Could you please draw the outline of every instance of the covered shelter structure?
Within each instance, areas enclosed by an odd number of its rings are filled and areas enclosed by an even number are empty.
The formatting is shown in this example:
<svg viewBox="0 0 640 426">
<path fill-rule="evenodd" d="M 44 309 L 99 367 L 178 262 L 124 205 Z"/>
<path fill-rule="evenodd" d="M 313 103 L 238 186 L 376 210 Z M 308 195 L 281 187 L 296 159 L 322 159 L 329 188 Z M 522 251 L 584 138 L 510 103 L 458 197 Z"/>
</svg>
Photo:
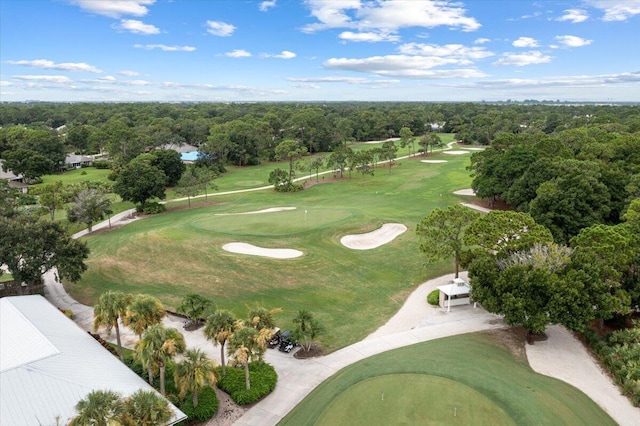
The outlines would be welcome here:
<svg viewBox="0 0 640 426">
<path fill-rule="evenodd" d="M 471 299 L 470 295 L 471 291 L 471 287 L 467 282 L 460 278 L 454 278 L 452 281 L 445 285 L 439 286 L 437 287 L 440 292 L 439 295 L 439 305 L 444 308 L 449 312 L 452 306 L 466 305 L 471 303 Z"/>
<path fill-rule="evenodd" d="M 76 404 L 91 392 L 98 390 L 112 390 L 126 398 L 139 390 L 154 390 L 150 386 L 91 336 L 40 295 L 24 296 L 5 297 L 0 299 L 0 424 L 5 425 L 37 426 L 68 423 L 76 414 Z M 173 415 L 167 424 L 172 425 L 187 418 L 185 414 L 169 402 Z"/>
</svg>

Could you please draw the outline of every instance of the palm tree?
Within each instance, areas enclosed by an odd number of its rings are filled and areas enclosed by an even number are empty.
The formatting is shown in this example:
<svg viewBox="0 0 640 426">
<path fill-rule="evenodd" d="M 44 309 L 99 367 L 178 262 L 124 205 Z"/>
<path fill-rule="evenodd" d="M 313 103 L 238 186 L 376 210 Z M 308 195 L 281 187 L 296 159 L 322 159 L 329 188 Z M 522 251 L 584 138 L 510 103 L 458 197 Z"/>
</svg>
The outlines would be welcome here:
<svg viewBox="0 0 640 426">
<path fill-rule="evenodd" d="M 156 298 L 152 296 L 139 294 L 133 297 L 123 317 L 123 323 L 128 326 L 141 338 L 145 329 L 154 324 L 160 323 L 165 314 L 165 310 L 161 302 Z"/>
<path fill-rule="evenodd" d="M 211 300 L 208 299 L 196 293 L 188 293 L 183 299 L 180 305 L 177 309 L 177 312 L 181 313 L 187 316 L 191 321 L 195 323 L 199 322 L 201 317 L 204 313 L 212 304 Z"/>
<path fill-rule="evenodd" d="M 151 385 L 153 381 L 153 370 L 157 367 L 160 373 L 160 390 L 163 395 L 165 394 L 165 368 L 167 363 L 176 355 L 184 352 L 186 345 L 183 335 L 176 328 L 166 328 L 161 324 L 155 324 L 148 327 L 144 332 L 141 339 L 136 345 L 135 349 L 137 357 L 144 367 L 148 369 L 149 379 Z"/>
<path fill-rule="evenodd" d="M 299 310 L 296 316 L 293 320 L 293 323 L 298 324 L 302 332 L 306 332 L 307 330 L 307 326 L 309 323 L 313 318 L 313 314 L 305 309 L 300 309 L 302 310 Z"/>
<path fill-rule="evenodd" d="M 97 390 L 91 392 L 83 399 L 77 403 L 76 408 L 78 415 L 71 419 L 69 426 L 119 426 L 123 424 L 124 414 L 124 405 L 119 393 L 108 390 Z"/>
<path fill-rule="evenodd" d="M 231 312 L 224 310 L 217 310 L 207 318 L 206 327 L 205 325 L 204 334 L 206 338 L 213 341 L 216 347 L 219 343 L 221 347 L 221 358 L 222 374 L 226 376 L 226 368 L 224 355 L 225 343 L 233 333 L 235 329 L 236 319 Z"/>
<path fill-rule="evenodd" d="M 229 353 L 234 355 L 235 358 L 238 363 L 244 365 L 245 373 L 245 386 L 248 391 L 250 388 L 250 380 L 248 364 L 254 358 L 259 346 L 257 342 L 258 332 L 255 328 L 245 326 L 237 329 L 229 340 Z"/>
<path fill-rule="evenodd" d="M 138 390 L 125 401 L 125 408 L 127 420 L 132 424 L 139 426 L 153 426 L 167 423 L 172 418 L 173 414 L 166 399 L 161 396 L 155 391 L 151 390 L 147 391 L 143 390 Z"/>
<path fill-rule="evenodd" d="M 118 291 L 107 291 L 101 295 L 99 301 L 94 307 L 94 322 L 93 324 L 94 332 L 98 330 L 101 326 L 105 327 L 106 331 L 110 335 L 112 328 L 115 328 L 117 341 L 117 348 L 120 359 L 124 362 L 119 325 L 119 318 L 123 317 L 131 300 L 131 295 Z"/>
<path fill-rule="evenodd" d="M 205 353 L 198 349 L 187 350 L 184 360 L 180 363 L 176 365 L 174 372 L 174 380 L 180 392 L 179 395 L 182 399 L 189 391 L 192 395 L 192 400 L 194 409 L 198 406 L 198 394 L 205 385 L 215 386 L 217 379 L 215 362 L 208 359 Z"/>
<path fill-rule="evenodd" d="M 254 356 L 261 361 L 266 351 L 267 343 L 273 336 L 275 324 L 274 315 L 281 312 L 282 308 L 276 308 L 269 310 L 263 307 L 255 307 L 249 313 L 249 323 L 257 332 L 256 341 L 257 345 L 255 349 Z"/>
</svg>

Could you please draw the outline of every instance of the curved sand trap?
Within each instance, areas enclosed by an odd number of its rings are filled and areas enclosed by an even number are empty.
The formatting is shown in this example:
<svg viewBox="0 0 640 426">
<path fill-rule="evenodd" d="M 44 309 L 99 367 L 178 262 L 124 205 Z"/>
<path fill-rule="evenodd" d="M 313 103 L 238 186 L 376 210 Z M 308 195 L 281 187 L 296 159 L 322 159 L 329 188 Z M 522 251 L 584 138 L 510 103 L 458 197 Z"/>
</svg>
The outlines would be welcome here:
<svg viewBox="0 0 640 426">
<path fill-rule="evenodd" d="M 271 249 L 258 247 L 251 244 L 246 243 L 232 242 L 224 245 L 222 248 L 227 251 L 234 253 L 252 255 L 281 259 L 287 259 L 296 258 L 302 256 L 304 252 L 292 249 Z"/>
<path fill-rule="evenodd" d="M 295 207 L 274 207 L 276 208 L 271 208 L 255 211 L 244 212 L 236 213 L 227 213 L 215 214 L 220 216 L 235 215 L 239 215 L 258 214 L 276 212 L 294 210 L 297 208 Z"/>
<path fill-rule="evenodd" d="M 422 163 L 434 163 L 432 164 L 439 163 L 445 163 L 449 161 L 445 160 L 421 160 Z"/>
<path fill-rule="evenodd" d="M 471 151 L 455 150 L 447 150 L 443 151 L 444 154 L 453 155 L 460 155 L 469 154 L 470 152 Z"/>
<path fill-rule="evenodd" d="M 376 230 L 365 234 L 351 235 L 347 235 L 341 238 L 340 242 L 347 248 L 358 250 L 367 250 L 376 248 L 390 242 L 398 236 L 407 231 L 407 227 L 405 225 L 396 223 L 389 223 Z"/>
<path fill-rule="evenodd" d="M 471 196 L 475 196 L 475 193 L 473 189 L 469 188 L 468 189 L 464 189 L 458 190 L 453 192 L 453 194 L 458 195 Z"/>
<path fill-rule="evenodd" d="M 470 147 L 460 147 L 460 149 L 474 151 L 482 151 L 486 149 L 487 148 Z"/>
</svg>

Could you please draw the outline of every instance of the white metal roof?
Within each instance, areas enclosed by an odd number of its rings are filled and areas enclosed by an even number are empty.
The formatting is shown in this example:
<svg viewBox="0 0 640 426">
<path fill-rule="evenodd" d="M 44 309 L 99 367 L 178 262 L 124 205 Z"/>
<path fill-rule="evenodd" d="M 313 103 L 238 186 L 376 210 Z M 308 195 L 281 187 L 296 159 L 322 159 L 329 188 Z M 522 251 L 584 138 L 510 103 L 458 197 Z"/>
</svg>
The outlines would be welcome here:
<svg viewBox="0 0 640 426">
<path fill-rule="evenodd" d="M 150 386 L 99 344 L 96 340 L 42 297 L 36 295 L 0 298 L 0 423 L 8 425 L 38 426 L 56 424 L 56 417 L 65 424 L 76 414 L 75 404 L 93 390 L 113 390 L 126 397 L 140 389 L 151 390 Z M 170 404 L 174 414 L 171 424 L 186 418 L 185 414 Z"/>
<path fill-rule="evenodd" d="M 468 283 L 463 280 L 458 278 L 453 280 L 450 284 L 439 286 L 437 287 L 440 291 L 449 296 L 454 296 L 464 294 L 470 294 L 471 288 Z"/>
</svg>

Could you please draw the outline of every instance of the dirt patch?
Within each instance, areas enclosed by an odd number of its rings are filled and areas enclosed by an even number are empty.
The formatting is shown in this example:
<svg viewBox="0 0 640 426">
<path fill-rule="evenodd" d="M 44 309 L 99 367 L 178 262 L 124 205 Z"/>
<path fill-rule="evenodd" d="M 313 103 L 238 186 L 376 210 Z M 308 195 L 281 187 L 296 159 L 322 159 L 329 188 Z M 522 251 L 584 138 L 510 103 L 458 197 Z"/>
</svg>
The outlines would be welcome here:
<svg viewBox="0 0 640 426">
<path fill-rule="evenodd" d="M 295 352 L 294 357 L 298 359 L 306 359 L 324 355 L 323 354 L 323 351 L 321 347 L 317 347 L 312 346 L 308 352 L 305 348 L 300 348 L 299 350 Z"/>
<path fill-rule="evenodd" d="M 526 362 L 527 358 L 525 349 L 526 337 L 527 332 L 521 327 L 512 327 L 507 329 L 497 329 L 483 332 L 490 336 L 505 347 L 508 348 L 515 358 Z"/>
<path fill-rule="evenodd" d="M 216 415 L 206 422 L 198 424 L 197 426 L 230 426 L 246 412 L 247 408 L 241 406 L 234 402 L 228 394 L 215 387 L 215 391 L 219 401 L 219 407 Z"/>
</svg>

